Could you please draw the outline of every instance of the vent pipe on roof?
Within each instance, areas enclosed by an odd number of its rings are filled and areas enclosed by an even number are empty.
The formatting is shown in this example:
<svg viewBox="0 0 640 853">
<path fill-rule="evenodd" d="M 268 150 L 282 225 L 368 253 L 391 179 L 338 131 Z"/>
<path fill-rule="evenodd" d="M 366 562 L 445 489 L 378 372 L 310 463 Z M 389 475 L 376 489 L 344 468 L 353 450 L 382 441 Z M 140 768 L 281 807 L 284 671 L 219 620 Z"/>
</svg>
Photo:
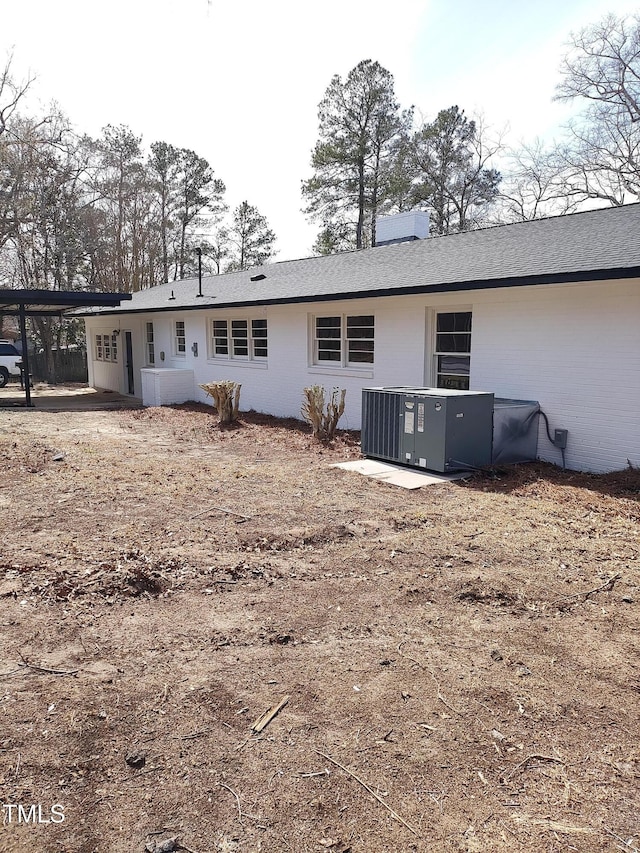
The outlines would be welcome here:
<svg viewBox="0 0 640 853">
<path fill-rule="evenodd" d="M 429 236 L 429 215 L 427 211 L 412 210 L 389 216 L 379 217 L 376 223 L 376 246 L 380 246 L 423 239 Z"/>
<path fill-rule="evenodd" d="M 198 274 L 199 288 L 198 292 L 197 297 L 203 297 L 202 288 L 202 251 L 200 247 L 197 247 L 195 250 L 198 256 Z"/>
</svg>

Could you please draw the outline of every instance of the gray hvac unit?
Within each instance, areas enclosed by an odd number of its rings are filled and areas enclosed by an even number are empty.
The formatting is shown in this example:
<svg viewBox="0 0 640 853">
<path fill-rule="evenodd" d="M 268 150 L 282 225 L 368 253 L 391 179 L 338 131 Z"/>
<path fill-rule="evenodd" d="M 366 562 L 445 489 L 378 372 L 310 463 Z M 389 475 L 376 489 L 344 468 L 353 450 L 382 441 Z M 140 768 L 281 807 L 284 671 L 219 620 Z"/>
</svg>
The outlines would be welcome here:
<svg viewBox="0 0 640 853">
<path fill-rule="evenodd" d="M 539 402 L 498 398 L 490 393 L 399 386 L 363 389 L 361 446 L 363 455 L 440 472 L 535 460 L 537 453 Z"/>
<path fill-rule="evenodd" d="M 489 466 L 492 460 L 493 413 L 494 397 L 493 393 L 462 391 L 434 388 L 384 387 L 363 390 L 363 403 L 361 445 L 363 455 L 370 456 L 443 473 L 468 468 L 478 468 Z"/>
</svg>

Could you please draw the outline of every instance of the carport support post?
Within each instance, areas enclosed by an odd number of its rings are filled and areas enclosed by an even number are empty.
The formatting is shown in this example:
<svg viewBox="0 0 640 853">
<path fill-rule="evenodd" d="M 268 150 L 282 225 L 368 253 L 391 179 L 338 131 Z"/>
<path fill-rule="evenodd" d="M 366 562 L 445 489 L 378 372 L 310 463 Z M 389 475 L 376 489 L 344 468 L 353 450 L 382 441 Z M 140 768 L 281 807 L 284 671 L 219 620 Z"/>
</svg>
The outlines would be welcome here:
<svg viewBox="0 0 640 853">
<path fill-rule="evenodd" d="M 22 354 L 23 376 L 25 391 L 25 404 L 28 408 L 33 406 L 31 399 L 29 359 L 26 329 L 26 312 L 24 303 L 21 302 L 19 308 L 19 317 L 22 345 Z"/>
</svg>

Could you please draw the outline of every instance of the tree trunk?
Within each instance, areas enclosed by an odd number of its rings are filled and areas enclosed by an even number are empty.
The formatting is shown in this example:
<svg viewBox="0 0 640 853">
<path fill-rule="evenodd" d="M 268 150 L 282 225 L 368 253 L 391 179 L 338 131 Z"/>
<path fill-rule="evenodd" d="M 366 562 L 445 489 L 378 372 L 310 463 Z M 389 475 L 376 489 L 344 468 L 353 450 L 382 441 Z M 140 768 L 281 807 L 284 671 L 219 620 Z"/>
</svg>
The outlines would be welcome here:
<svg viewBox="0 0 640 853">
<path fill-rule="evenodd" d="M 356 230 L 356 249 L 362 248 L 363 242 L 364 217 L 365 205 L 365 188 L 364 165 L 364 158 L 358 159 L 358 218 Z"/>
</svg>

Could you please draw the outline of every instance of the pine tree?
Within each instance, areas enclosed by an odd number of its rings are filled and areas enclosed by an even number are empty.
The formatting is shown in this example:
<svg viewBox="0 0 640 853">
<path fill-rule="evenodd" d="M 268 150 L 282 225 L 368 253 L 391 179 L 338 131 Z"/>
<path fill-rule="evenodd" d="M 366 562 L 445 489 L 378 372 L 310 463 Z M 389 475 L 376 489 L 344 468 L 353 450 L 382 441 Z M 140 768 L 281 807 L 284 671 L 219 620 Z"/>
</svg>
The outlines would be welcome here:
<svg viewBox="0 0 640 853">
<path fill-rule="evenodd" d="M 343 82 L 339 75 L 334 76 L 319 106 L 319 138 L 313 151 L 311 162 L 314 173 L 310 179 L 303 181 L 302 192 L 307 204 L 305 211 L 310 218 L 321 222 L 323 231 L 329 234 L 344 233 L 345 225 L 350 233 L 351 246 L 358 248 L 375 243 L 375 220 L 385 200 L 385 173 L 391 166 L 391 152 L 394 140 L 411 124 L 411 111 L 402 112 L 395 97 L 393 76 L 377 62 L 364 60 L 351 70 Z"/>
</svg>

